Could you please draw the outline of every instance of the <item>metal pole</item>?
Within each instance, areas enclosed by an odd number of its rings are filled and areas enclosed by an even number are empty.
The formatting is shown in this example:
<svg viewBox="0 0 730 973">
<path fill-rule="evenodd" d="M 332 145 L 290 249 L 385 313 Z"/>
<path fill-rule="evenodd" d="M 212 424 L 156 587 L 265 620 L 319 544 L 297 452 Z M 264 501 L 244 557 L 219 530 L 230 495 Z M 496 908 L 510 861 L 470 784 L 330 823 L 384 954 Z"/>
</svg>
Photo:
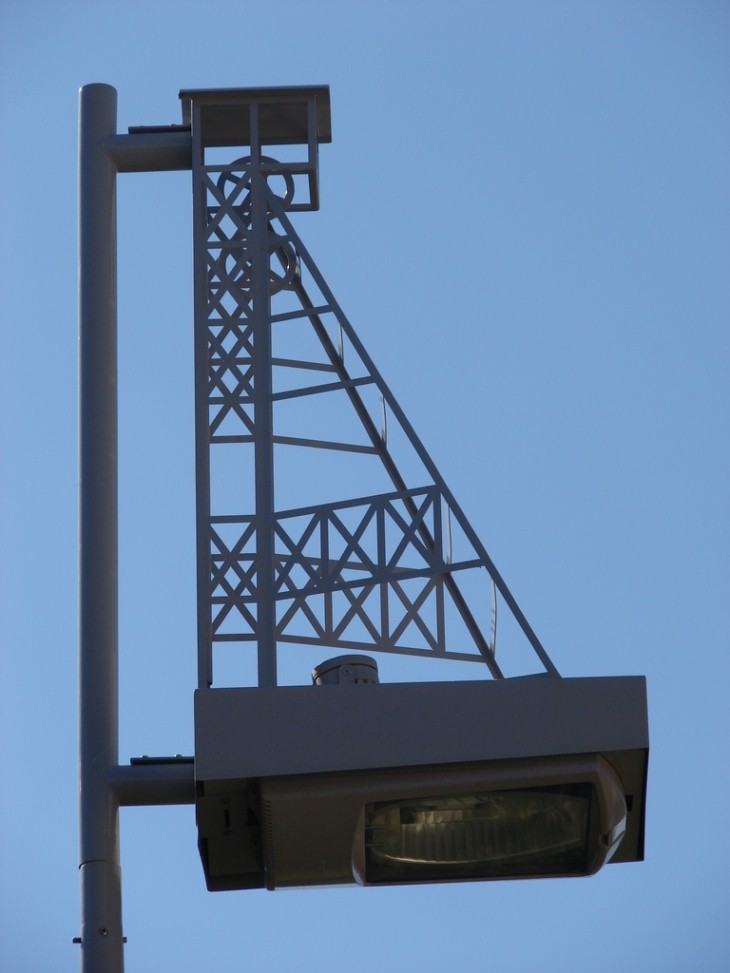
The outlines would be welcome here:
<svg viewBox="0 0 730 973">
<path fill-rule="evenodd" d="M 270 262 L 268 243 L 268 217 L 266 176 L 260 171 L 260 148 L 258 136 L 258 104 L 251 105 L 251 284 L 254 335 L 252 361 L 254 379 L 255 453 L 257 628 L 258 658 L 258 682 L 261 687 L 275 686 L 277 682 L 275 579 L 274 574 L 274 474 L 270 303 L 269 284 Z"/>
<path fill-rule="evenodd" d="M 104 141 L 116 131 L 116 89 L 103 83 L 84 86 L 80 92 L 79 243 L 80 436 L 80 501 L 79 802 L 81 898 L 81 973 L 123 973 L 121 898 L 118 838 L 118 801 L 105 780 L 118 761 L 117 581 L 117 400 L 116 377 L 116 230 L 115 165 L 105 151 Z"/>
</svg>

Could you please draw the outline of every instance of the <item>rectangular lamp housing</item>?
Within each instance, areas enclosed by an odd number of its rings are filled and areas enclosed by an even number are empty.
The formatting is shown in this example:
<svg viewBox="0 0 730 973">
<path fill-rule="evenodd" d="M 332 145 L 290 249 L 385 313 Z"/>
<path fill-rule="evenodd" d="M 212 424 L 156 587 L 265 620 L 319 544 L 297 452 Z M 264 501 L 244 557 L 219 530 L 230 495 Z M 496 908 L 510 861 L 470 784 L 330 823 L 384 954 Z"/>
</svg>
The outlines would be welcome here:
<svg viewBox="0 0 730 973">
<path fill-rule="evenodd" d="M 358 883 L 364 885 L 589 875 L 608 862 L 642 860 L 648 739 L 644 678 L 561 679 L 527 678 L 490 682 L 421 683 L 199 690 L 196 694 L 196 804 L 200 850 L 208 889 L 301 887 Z"/>
</svg>

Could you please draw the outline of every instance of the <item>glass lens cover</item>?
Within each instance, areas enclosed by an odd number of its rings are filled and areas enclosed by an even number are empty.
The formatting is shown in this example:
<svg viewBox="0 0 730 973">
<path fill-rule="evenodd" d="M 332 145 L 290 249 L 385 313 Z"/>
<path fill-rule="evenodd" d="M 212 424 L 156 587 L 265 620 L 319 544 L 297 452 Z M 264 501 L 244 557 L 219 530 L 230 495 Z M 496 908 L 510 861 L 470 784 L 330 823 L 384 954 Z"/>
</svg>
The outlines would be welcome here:
<svg viewBox="0 0 730 973">
<path fill-rule="evenodd" d="M 549 787 L 509 790 L 455 796 L 372 803 L 365 808 L 365 847 L 366 881 L 371 882 L 437 880 L 540 875 L 581 874 L 587 867 L 590 816 L 594 788 L 590 782 Z"/>
</svg>

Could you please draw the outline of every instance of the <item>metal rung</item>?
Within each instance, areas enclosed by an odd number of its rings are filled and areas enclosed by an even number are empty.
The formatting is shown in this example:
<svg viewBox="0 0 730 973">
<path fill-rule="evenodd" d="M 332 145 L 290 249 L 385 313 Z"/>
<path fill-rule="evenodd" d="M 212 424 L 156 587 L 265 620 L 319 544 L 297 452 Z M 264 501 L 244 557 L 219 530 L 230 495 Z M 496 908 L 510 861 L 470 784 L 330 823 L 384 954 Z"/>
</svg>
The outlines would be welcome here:
<svg viewBox="0 0 730 973">
<path fill-rule="evenodd" d="M 272 438 L 275 445 L 289 445 L 364 453 L 377 455 L 377 451 L 374 447 L 361 445 L 324 441 L 274 435 Z"/>
</svg>

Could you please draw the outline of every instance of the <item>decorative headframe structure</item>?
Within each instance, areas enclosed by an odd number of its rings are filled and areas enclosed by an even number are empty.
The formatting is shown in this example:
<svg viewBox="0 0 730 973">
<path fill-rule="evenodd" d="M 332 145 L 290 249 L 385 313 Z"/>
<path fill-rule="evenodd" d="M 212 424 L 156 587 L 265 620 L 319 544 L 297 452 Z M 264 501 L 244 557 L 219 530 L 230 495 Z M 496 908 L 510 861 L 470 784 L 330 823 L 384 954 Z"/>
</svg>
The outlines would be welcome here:
<svg viewBox="0 0 730 973">
<path fill-rule="evenodd" d="M 213 647 L 220 642 L 256 642 L 260 686 L 276 685 L 276 644 L 280 642 L 483 661 L 496 679 L 503 676 L 495 654 L 497 599 L 501 594 L 549 675 L 557 676 L 555 668 L 290 222 L 290 213 L 318 208 L 318 143 L 331 140 L 328 87 L 182 90 L 183 123 L 191 125 L 194 217 L 199 688 L 213 685 Z M 343 477 L 345 496 L 285 506 L 277 505 L 276 452 L 297 451 L 311 467 L 313 452 L 372 458 L 384 480 L 379 489 L 357 497 L 361 466 Z M 254 471 L 254 486 L 236 507 L 216 503 L 215 470 L 220 466 Z M 356 423 L 347 439 L 315 435 L 305 413 L 317 409 L 332 422 L 348 413 Z M 468 572 L 479 577 L 471 600 L 461 583 Z M 287 480 L 297 482 L 296 461 L 287 460 Z M 238 452 L 242 460 L 217 460 Z M 272 158 L 270 146 L 288 158 Z M 409 483 L 403 469 L 416 472 Z"/>
</svg>

